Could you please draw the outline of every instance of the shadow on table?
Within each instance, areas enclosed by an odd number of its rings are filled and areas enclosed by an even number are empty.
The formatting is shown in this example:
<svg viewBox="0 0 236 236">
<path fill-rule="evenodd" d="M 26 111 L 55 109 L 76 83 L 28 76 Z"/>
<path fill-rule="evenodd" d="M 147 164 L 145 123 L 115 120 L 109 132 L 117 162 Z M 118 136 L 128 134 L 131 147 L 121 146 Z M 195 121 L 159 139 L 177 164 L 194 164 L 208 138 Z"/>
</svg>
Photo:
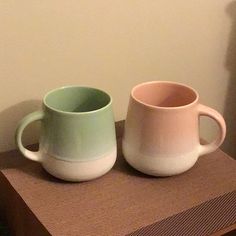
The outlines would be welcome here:
<svg viewBox="0 0 236 236">
<path fill-rule="evenodd" d="M 5 222 L 6 221 L 1 219 L 1 214 L 0 216 L 0 235 L 3 236 L 10 236 L 10 234 L 9 230 L 7 226 L 7 223 Z"/>
<path fill-rule="evenodd" d="M 18 150 L 14 150 L 8 152 L 0 153 L 0 171 L 1 169 L 4 173 L 4 170 L 9 169 L 17 169 L 36 178 L 44 179 L 44 180 L 61 183 L 64 183 L 65 181 L 56 178 L 47 173 L 43 168 L 40 163 L 29 160 L 24 157 L 23 156 Z M 27 146 L 28 149 L 32 151 L 36 151 L 38 149 L 38 145 L 34 144 L 34 145 Z"/>
</svg>

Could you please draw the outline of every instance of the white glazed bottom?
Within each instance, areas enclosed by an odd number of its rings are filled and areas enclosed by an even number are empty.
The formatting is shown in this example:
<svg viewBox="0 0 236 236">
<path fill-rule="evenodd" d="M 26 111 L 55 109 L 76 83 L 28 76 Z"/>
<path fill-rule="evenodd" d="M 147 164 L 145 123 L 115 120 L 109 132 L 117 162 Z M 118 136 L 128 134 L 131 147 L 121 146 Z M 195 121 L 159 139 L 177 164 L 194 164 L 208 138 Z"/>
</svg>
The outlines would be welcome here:
<svg viewBox="0 0 236 236">
<path fill-rule="evenodd" d="M 68 181 L 78 182 L 79 181 L 85 181 L 97 178 L 107 173 L 113 166 L 116 160 L 117 151 L 115 147 L 112 151 L 105 155 L 95 160 L 85 161 L 72 161 L 74 162 L 61 160 L 50 155 L 46 154 L 43 155 L 42 166 L 43 164 L 44 169 L 52 175 L 58 178 Z"/>
<path fill-rule="evenodd" d="M 179 174 L 184 172 L 190 169 L 196 162 L 199 156 L 198 149 L 188 153 L 172 156 L 164 156 L 152 157 L 140 154 L 134 149 L 133 149 L 127 145 L 123 142 L 123 143 L 122 147 L 124 156 L 127 162 L 134 168 L 138 170 L 143 173 L 154 176 L 170 176 Z"/>
</svg>

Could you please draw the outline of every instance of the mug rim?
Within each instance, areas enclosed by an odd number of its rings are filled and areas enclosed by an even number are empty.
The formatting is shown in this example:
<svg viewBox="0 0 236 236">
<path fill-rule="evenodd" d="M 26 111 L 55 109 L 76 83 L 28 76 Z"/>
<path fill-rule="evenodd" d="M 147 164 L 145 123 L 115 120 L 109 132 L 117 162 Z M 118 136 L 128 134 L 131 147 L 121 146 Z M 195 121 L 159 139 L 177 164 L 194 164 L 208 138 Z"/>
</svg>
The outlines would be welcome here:
<svg viewBox="0 0 236 236">
<path fill-rule="evenodd" d="M 102 111 L 106 109 L 111 105 L 113 100 L 111 95 L 104 91 L 100 89 L 92 87 L 86 86 L 72 85 L 68 85 L 66 86 L 62 86 L 51 90 L 46 93 L 43 98 L 43 102 L 44 106 L 50 110 L 54 111 L 55 112 L 67 115 L 84 115 L 89 114 L 96 113 L 100 111 Z M 109 97 L 109 102 L 104 106 L 98 109 L 93 110 L 89 111 L 79 112 L 73 112 L 60 110 L 53 107 L 47 104 L 46 100 L 49 95 L 57 91 L 65 89 L 69 89 L 70 88 L 84 88 L 91 89 L 102 92 L 103 93 Z"/>
<path fill-rule="evenodd" d="M 147 81 L 149 82 L 145 82 L 138 84 L 132 88 L 131 93 L 131 97 L 138 103 L 146 107 L 148 107 L 154 109 L 172 110 L 181 109 L 190 107 L 198 102 L 199 98 L 199 95 L 197 91 L 193 88 L 185 84 L 177 82 L 169 81 Z M 166 106 L 157 106 L 149 104 L 137 98 L 136 98 L 134 94 L 137 89 L 148 84 L 168 84 L 177 85 L 188 89 L 192 91 L 195 95 L 195 99 L 191 102 L 184 105 L 170 107 Z"/>
</svg>

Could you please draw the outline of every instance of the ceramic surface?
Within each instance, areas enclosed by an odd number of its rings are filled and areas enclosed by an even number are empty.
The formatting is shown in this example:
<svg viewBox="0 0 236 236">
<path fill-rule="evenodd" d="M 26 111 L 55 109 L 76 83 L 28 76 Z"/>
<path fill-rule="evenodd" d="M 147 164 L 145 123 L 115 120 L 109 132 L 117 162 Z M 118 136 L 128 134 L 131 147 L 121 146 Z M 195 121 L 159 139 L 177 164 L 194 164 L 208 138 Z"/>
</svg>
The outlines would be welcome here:
<svg viewBox="0 0 236 236">
<path fill-rule="evenodd" d="M 101 90 L 85 87 L 70 86 L 56 89 L 46 94 L 43 100 L 43 107 L 42 111 L 37 111 L 28 115 L 20 122 L 16 131 L 16 143 L 21 152 L 25 157 L 34 161 L 41 162 L 46 170 L 53 175 L 59 178 L 67 180 L 78 181 L 87 180 L 101 176 L 113 166 L 116 158 L 116 142 L 114 121 L 112 109 L 112 100 L 110 96 Z M 21 138 L 24 128 L 30 123 L 37 120 L 42 120 L 42 129 L 39 148 L 39 152 L 32 152 L 24 148 L 22 144 Z"/>
<path fill-rule="evenodd" d="M 125 124 L 125 130 L 122 142 L 123 153 L 125 158 L 130 165 L 142 172 L 150 175 L 159 176 L 169 176 L 181 173 L 191 168 L 195 163 L 199 156 L 212 152 L 221 145 L 225 137 L 226 129 L 225 122 L 222 116 L 216 111 L 199 103 L 199 95 L 195 90 L 185 85 L 173 82 L 159 81 L 154 81 L 141 84 L 134 87 L 131 93 L 127 116 Z M 208 116 L 216 121 L 220 129 L 216 138 L 212 143 L 205 145 L 199 143 L 199 116 Z"/>
</svg>

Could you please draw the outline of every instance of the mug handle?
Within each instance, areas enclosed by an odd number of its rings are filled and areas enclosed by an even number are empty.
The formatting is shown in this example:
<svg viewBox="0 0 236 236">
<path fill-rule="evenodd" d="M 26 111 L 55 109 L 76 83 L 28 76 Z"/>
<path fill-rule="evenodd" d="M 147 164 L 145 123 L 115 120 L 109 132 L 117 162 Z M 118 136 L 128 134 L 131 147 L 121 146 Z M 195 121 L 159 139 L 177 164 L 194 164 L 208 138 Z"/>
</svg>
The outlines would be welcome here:
<svg viewBox="0 0 236 236">
<path fill-rule="evenodd" d="M 42 158 L 39 151 L 35 152 L 29 150 L 24 147 L 22 143 L 22 137 L 23 131 L 27 125 L 34 121 L 41 120 L 44 118 L 44 112 L 42 111 L 36 111 L 34 112 L 29 114 L 22 119 L 19 123 L 16 130 L 15 137 L 15 141 L 17 146 L 22 154 L 27 158 L 34 161 L 41 162 L 42 160 Z"/>
<path fill-rule="evenodd" d="M 199 116 L 207 116 L 211 118 L 216 121 L 217 124 L 220 129 L 215 140 L 208 144 L 204 145 L 201 145 L 200 143 L 199 152 L 199 156 L 204 155 L 210 153 L 214 151 L 221 145 L 225 138 L 226 132 L 226 126 L 225 121 L 221 114 L 219 113 L 215 110 L 211 108 L 201 104 L 199 104 L 198 107 L 198 112 Z"/>
</svg>

